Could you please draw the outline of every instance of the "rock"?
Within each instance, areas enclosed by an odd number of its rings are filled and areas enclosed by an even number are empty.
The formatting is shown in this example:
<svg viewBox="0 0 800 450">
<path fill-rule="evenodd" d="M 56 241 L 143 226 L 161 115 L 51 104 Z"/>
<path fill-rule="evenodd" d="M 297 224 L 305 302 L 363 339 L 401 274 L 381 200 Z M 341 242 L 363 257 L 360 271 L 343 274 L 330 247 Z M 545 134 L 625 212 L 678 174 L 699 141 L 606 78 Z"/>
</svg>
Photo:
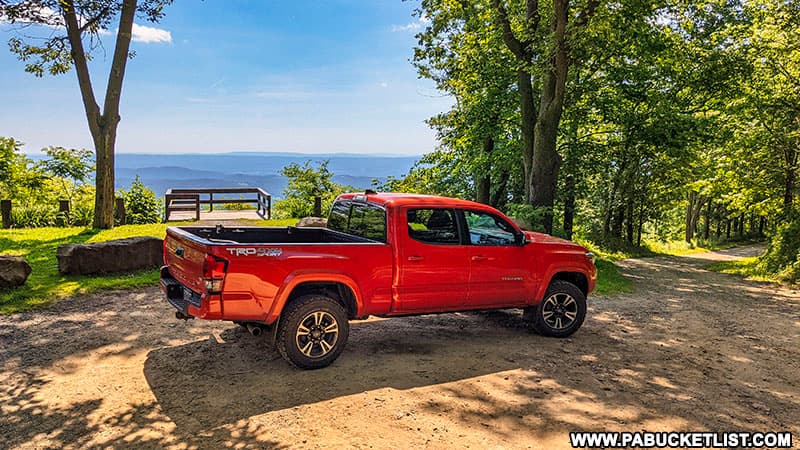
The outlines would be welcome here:
<svg viewBox="0 0 800 450">
<path fill-rule="evenodd" d="M 163 245 L 162 240 L 154 237 L 134 237 L 91 244 L 70 244 L 60 245 L 57 250 L 57 255 L 59 272 L 63 274 L 78 274 L 82 275 L 133 271 L 161 265 L 163 261 Z"/>
<path fill-rule="evenodd" d="M 320 217 L 304 217 L 299 220 L 296 227 L 323 227 L 323 228 L 327 226 L 327 219 Z"/>
<path fill-rule="evenodd" d="M 7 255 L 0 255 L 0 289 L 7 289 L 17 287 L 23 285 L 26 281 L 32 270 L 30 266 L 24 258 Z"/>
</svg>

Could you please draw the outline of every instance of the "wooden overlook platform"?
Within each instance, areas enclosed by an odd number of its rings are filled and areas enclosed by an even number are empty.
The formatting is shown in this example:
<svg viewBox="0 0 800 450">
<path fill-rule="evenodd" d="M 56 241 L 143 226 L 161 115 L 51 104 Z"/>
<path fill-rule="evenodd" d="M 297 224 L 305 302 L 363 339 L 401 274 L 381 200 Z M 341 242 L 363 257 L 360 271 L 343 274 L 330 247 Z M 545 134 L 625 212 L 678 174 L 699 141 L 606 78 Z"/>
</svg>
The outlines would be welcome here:
<svg viewBox="0 0 800 450">
<path fill-rule="evenodd" d="M 260 188 L 247 187 L 249 188 L 191 188 L 169 189 L 165 194 L 165 208 L 164 221 L 205 220 L 265 219 L 271 219 L 271 195 Z M 226 204 L 246 204 L 255 205 L 257 209 L 246 209 L 236 210 L 220 209 L 214 210 L 214 205 L 224 205 Z"/>
</svg>

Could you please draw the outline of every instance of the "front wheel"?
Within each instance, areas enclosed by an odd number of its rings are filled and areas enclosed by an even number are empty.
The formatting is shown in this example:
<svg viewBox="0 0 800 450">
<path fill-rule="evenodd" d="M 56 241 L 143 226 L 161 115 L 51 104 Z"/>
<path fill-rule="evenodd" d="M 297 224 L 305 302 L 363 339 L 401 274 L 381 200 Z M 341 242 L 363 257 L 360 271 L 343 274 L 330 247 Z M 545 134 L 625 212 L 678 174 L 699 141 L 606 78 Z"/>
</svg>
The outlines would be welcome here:
<svg viewBox="0 0 800 450">
<path fill-rule="evenodd" d="M 551 283 L 543 299 L 535 308 L 533 312 L 533 327 L 540 335 L 551 337 L 568 337 L 580 328 L 585 318 L 587 308 L 585 295 L 578 287 L 571 283 L 557 279 Z"/>
<path fill-rule="evenodd" d="M 316 369 L 328 366 L 339 356 L 344 349 L 349 333 L 348 317 L 343 307 L 336 301 L 326 296 L 320 295 L 309 295 L 298 298 L 289 305 L 280 320 L 276 344 L 277 349 L 284 359 L 294 366 L 304 369 Z"/>
</svg>

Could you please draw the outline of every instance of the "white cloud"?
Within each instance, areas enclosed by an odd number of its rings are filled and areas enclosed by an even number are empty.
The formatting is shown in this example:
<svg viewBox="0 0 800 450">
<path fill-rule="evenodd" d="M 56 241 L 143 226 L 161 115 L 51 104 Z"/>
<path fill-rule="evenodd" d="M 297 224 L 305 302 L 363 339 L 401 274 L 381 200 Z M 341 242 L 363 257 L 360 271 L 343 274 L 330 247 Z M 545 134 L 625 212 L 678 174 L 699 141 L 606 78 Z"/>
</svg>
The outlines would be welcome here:
<svg viewBox="0 0 800 450">
<path fill-rule="evenodd" d="M 392 25 L 389 29 L 393 32 L 398 32 L 415 31 L 419 30 L 424 26 L 430 23 L 430 19 L 425 14 L 417 20 L 404 25 Z"/>
<path fill-rule="evenodd" d="M 417 22 L 413 22 L 405 25 L 392 25 L 391 27 L 391 32 L 414 31 L 420 29 L 421 25 Z"/>
<path fill-rule="evenodd" d="M 132 39 L 134 42 L 149 43 L 172 43 L 172 38 L 171 34 L 169 31 L 153 27 L 139 25 L 134 23 L 132 31 Z"/>
</svg>

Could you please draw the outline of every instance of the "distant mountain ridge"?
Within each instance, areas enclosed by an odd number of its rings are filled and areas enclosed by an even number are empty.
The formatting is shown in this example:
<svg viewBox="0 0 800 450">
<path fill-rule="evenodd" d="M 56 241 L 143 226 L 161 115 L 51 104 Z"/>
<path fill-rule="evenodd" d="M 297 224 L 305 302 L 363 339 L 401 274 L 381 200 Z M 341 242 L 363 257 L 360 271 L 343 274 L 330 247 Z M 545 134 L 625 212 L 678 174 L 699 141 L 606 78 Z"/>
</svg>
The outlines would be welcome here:
<svg viewBox="0 0 800 450">
<path fill-rule="evenodd" d="M 234 152 L 215 154 L 150 154 L 120 153 L 116 155 L 116 185 L 118 189 L 128 187 L 137 174 L 145 184 L 162 197 L 168 188 L 261 187 L 274 196 L 279 199 L 287 181 L 280 173 L 280 169 L 292 163 L 302 164 L 309 160 L 314 162 L 329 160 L 328 168 L 334 173 L 334 181 L 340 184 L 350 185 L 358 189 L 371 187 L 373 179 L 385 180 L 389 176 L 399 177 L 408 172 L 419 156 L 381 156 L 354 154 L 320 154 Z"/>
</svg>

